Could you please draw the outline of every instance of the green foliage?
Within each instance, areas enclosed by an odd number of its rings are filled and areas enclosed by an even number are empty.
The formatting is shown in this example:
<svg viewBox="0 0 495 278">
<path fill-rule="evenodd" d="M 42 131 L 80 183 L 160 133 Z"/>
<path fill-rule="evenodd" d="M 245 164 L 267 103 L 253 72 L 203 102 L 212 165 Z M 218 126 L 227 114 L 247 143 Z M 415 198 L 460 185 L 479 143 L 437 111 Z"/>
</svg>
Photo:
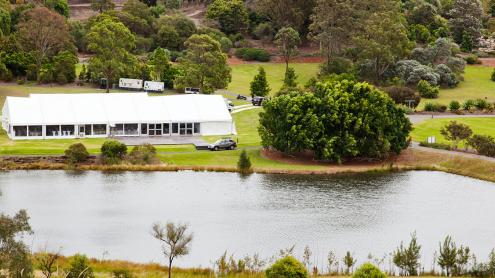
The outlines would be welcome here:
<svg viewBox="0 0 495 278">
<path fill-rule="evenodd" d="M 66 270 L 67 274 L 66 278 L 94 278 L 93 270 L 89 264 L 89 260 L 85 255 L 79 254 L 77 254 L 69 258 L 69 266 Z"/>
<path fill-rule="evenodd" d="M 447 236 L 442 244 L 440 242 L 439 255 L 437 259 L 437 262 L 442 269 L 446 271 L 446 275 L 449 276 L 452 274 L 452 269 L 456 267 L 457 248 L 455 243 L 450 236 Z"/>
<path fill-rule="evenodd" d="M 452 141 L 453 147 L 455 149 L 457 149 L 458 145 L 463 141 L 467 140 L 472 134 L 473 133 L 470 127 L 466 125 L 461 123 L 457 123 L 456 121 L 452 121 L 450 122 L 440 130 L 440 132 L 445 139 L 449 141 Z"/>
<path fill-rule="evenodd" d="M 334 57 L 327 59 L 326 63 L 321 64 L 320 73 L 321 75 L 332 74 L 338 74 L 349 73 L 353 72 L 353 64 L 351 60 L 341 57 Z"/>
<path fill-rule="evenodd" d="M 274 37 L 275 31 L 273 28 L 272 24 L 271 24 L 267 22 L 263 22 L 256 26 L 253 32 L 256 38 L 260 39 L 264 42 L 262 43 L 267 43 L 272 41 Z"/>
<path fill-rule="evenodd" d="M 92 0 L 91 3 L 91 9 L 100 13 L 101 13 L 108 10 L 113 10 L 115 6 L 113 0 Z"/>
<path fill-rule="evenodd" d="M 213 93 L 215 89 L 219 89 L 226 88 L 231 80 L 231 70 L 227 63 L 227 57 L 221 50 L 219 42 L 207 35 L 193 35 L 185 43 L 187 50 L 185 56 L 179 59 L 178 72 L 176 79 L 176 83 L 180 88 L 189 87 L 198 87 L 204 93 Z"/>
<path fill-rule="evenodd" d="M 66 149 L 64 153 L 67 158 L 67 159 L 70 164 L 74 164 L 86 161 L 89 156 L 89 154 L 85 146 L 81 143 L 77 143 L 70 145 L 68 149 Z"/>
<path fill-rule="evenodd" d="M 120 163 L 127 153 L 127 146 L 124 144 L 118 141 L 112 140 L 108 141 L 105 141 L 102 146 L 101 149 L 101 153 L 103 162 L 107 164 L 115 164 Z"/>
<path fill-rule="evenodd" d="M 174 27 L 172 26 L 164 25 L 166 26 L 161 26 L 156 36 L 155 40 L 157 44 L 161 47 L 168 49 L 172 49 L 173 50 L 182 48 L 180 47 L 181 40 L 178 33 Z"/>
<path fill-rule="evenodd" d="M 421 246 L 417 242 L 416 234 L 414 232 L 411 236 L 411 240 L 408 246 L 404 248 L 403 241 L 397 249 L 393 254 L 393 261 L 396 266 L 401 269 L 401 274 L 408 276 L 414 276 L 418 275 L 418 269 L 420 265 L 419 258 L 420 260 L 420 254 Z"/>
<path fill-rule="evenodd" d="M 470 49 L 477 44 L 478 39 L 481 37 L 481 33 L 483 13 L 481 1 L 463 0 L 454 0 L 452 9 L 449 12 L 449 25 L 455 42 L 462 45 L 466 50 Z"/>
<path fill-rule="evenodd" d="M 476 54 L 472 54 L 468 55 L 465 59 L 466 63 L 470 65 L 481 64 L 481 62 Z"/>
<path fill-rule="evenodd" d="M 208 6 L 206 13 L 206 18 L 217 20 L 219 24 L 222 31 L 227 34 L 231 34 L 238 33 L 244 31 L 247 27 L 249 23 L 249 19 L 247 10 L 242 0 L 214 0 L 213 3 Z"/>
<path fill-rule="evenodd" d="M 491 80 L 494 81 L 495 81 L 495 70 L 494 68 L 491 74 Z"/>
<path fill-rule="evenodd" d="M 273 265 L 268 268 L 265 272 L 267 278 L 282 278 L 280 277 L 289 278 L 308 278 L 308 273 L 306 269 L 303 264 L 291 256 L 287 256 L 287 257 L 277 260 Z"/>
<path fill-rule="evenodd" d="M 92 72 L 97 73 L 101 77 L 107 78 L 107 92 L 109 91 L 111 83 L 116 81 L 119 76 L 123 73 L 130 70 L 136 62 L 135 58 L 128 52 L 135 47 L 135 38 L 128 28 L 124 26 L 121 22 L 116 22 L 109 18 L 105 18 L 92 26 L 87 35 L 88 46 L 88 50 L 92 51 L 95 55 L 89 59 L 89 67 Z"/>
<path fill-rule="evenodd" d="M 352 268 L 355 264 L 356 263 L 356 259 L 354 258 L 350 252 L 351 251 L 347 251 L 346 254 L 343 259 L 343 262 L 346 267 L 346 274 L 348 274 L 350 273 Z"/>
<path fill-rule="evenodd" d="M 286 71 L 284 79 L 283 88 L 297 88 L 298 84 L 297 85 L 297 80 L 298 76 L 297 76 L 294 68 L 290 67 L 286 70 Z"/>
<path fill-rule="evenodd" d="M 79 21 L 69 21 L 70 31 L 70 33 L 74 41 L 75 46 L 76 46 L 78 51 L 83 52 L 87 51 L 86 50 L 86 35 L 87 31 L 84 25 Z"/>
<path fill-rule="evenodd" d="M 388 276 L 382 272 L 379 268 L 370 263 L 365 263 L 358 268 L 352 276 L 352 278 L 385 278 Z"/>
<path fill-rule="evenodd" d="M 250 84 L 250 88 L 251 94 L 252 97 L 257 96 L 267 96 L 271 90 L 268 84 L 266 76 L 266 73 L 263 67 L 259 67 L 258 74 L 256 74 Z"/>
<path fill-rule="evenodd" d="M 235 56 L 242 59 L 246 61 L 255 61 L 266 62 L 270 61 L 270 56 L 269 52 L 264 49 L 256 48 L 240 48 L 235 51 Z"/>
<path fill-rule="evenodd" d="M 132 274 L 132 272 L 130 270 L 126 269 L 119 269 L 112 271 L 112 277 L 115 278 L 135 278 L 136 276 Z"/>
<path fill-rule="evenodd" d="M 468 111 L 469 111 L 475 107 L 475 101 L 471 99 L 469 99 L 465 101 L 462 105 L 463 110 Z"/>
<path fill-rule="evenodd" d="M 467 140 L 467 145 L 471 147 L 476 150 L 478 154 L 487 156 L 491 157 L 495 157 L 495 140 L 492 136 L 486 135 L 473 135 L 472 137 Z"/>
<path fill-rule="evenodd" d="M 158 33 L 155 39 L 158 45 L 162 47 L 166 48 L 170 50 L 183 50 L 185 47 L 184 42 L 191 36 L 197 32 L 197 29 L 195 23 L 185 16 L 178 13 L 177 14 L 162 16 L 156 21 L 154 25 L 158 32 Z"/>
<path fill-rule="evenodd" d="M 430 143 L 422 141 L 419 144 L 420 146 L 432 148 L 436 149 L 451 150 L 452 150 L 452 147 L 450 145 L 441 143 Z"/>
<path fill-rule="evenodd" d="M 390 152 L 398 153 L 408 145 L 408 135 L 411 129 L 411 125 L 403 110 L 395 106 L 392 100 L 382 92 L 367 84 L 344 80 L 340 82 L 318 83 L 314 86 L 314 93 L 292 93 L 284 94 L 264 102 L 264 111 L 260 115 L 260 124 L 259 131 L 263 146 L 272 147 L 282 152 L 291 153 L 307 150 L 313 151 L 316 158 L 340 162 L 348 158 L 359 157 L 374 158 L 378 159 L 386 157 Z"/>
<path fill-rule="evenodd" d="M 33 268 L 30 256 L 30 249 L 24 244 L 20 238 L 22 235 L 32 233 L 29 223 L 29 217 L 25 210 L 21 210 L 12 217 L 11 217 L 0 212 L 0 259 L 0 269 L 9 271 L 10 277 L 32 277 L 33 273 Z"/>
<path fill-rule="evenodd" d="M 456 112 L 460 110 L 461 106 L 459 102 L 459 101 L 454 100 L 449 103 L 449 110 L 452 112 Z"/>
<path fill-rule="evenodd" d="M 435 86 L 432 86 L 429 82 L 424 80 L 420 80 L 418 83 L 417 88 L 419 93 L 421 97 L 430 99 L 437 98 L 438 98 L 439 92 L 439 87 Z"/>
<path fill-rule="evenodd" d="M 4 36 L 8 36 L 10 34 L 11 28 L 11 18 L 10 11 L 11 13 L 10 3 L 6 0 L 0 0 L 0 39 Z"/>
<path fill-rule="evenodd" d="M 73 82 L 76 78 L 76 71 L 75 67 L 78 62 L 77 56 L 73 53 L 69 51 L 60 51 L 57 55 L 53 57 L 54 73 L 56 77 L 56 81 L 61 84 L 69 83 Z"/>
<path fill-rule="evenodd" d="M 182 4 L 182 0 L 164 0 L 164 4 L 166 9 L 179 9 L 181 4 Z"/>
<path fill-rule="evenodd" d="M 490 108 L 490 104 L 488 103 L 486 99 L 476 99 L 474 102 L 474 107 L 479 110 L 484 111 L 482 110 L 486 110 Z"/>
<path fill-rule="evenodd" d="M 171 89 L 174 87 L 174 82 L 177 71 L 169 61 L 169 55 L 165 49 L 159 47 L 154 50 L 150 55 L 149 60 L 149 64 L 152 69 L 152 74 L 153 79 L 164 82 L 164 87 Z"/>
<path fill-rule="evenodd" d="M 139 145 L 134 147 L 129 154 L 128 159 L 132 164 L 137 165 L 142 165 L 155 164 L 159 162 L 158 158 L 156 156 L 156 149 L 153 145 L 149 144 L 145 144 L 143 145 Z"/>
<path fill-rule="evenodd" d="M 54 11 L 67 18 L 69 18 L 70 14 L 69 7 L 67 0 L 45 0 L 44 3 L 45 6 L 50 9 Z"/>
<path fill-rule="evenodd" d="M 384 87 L 384 91 L 393 99 L 396 104 L 402 104 L 412 108 L 416 108 L 419 104 L 421 99 L 420 95 L 412 89 L 408 87 L 402 86 L 393 86 L 385 88 Z"/>
<path fill-rule="evenodd" d="M 465 52 L 469 52 L 472 51 L 473 48 L 475 43 L 474 43 L 473 39 L 470 34 L 465 31 L 464 31 L 462 35 L 462 37 L 460 46 L 461 50 Z"/>
<path fill-rule="evenodd" d="M 297 31 L 290 27 L 285 27 L 280 29 L 277 33 L 275 37 L 275 43 L 279 49 L 280 52 L 283 57 L 286 64 L 286 68 L 288 68 L 288 64 L 291 58 L 297 54 L 298 52 L 297 46 L 300 44 L 300 37 Z"/>
<path fill-rule="evenodd" d="M 231 40 L 227 37 L 221 37 L 219 40 L 219 42 L 221 46 L 222 51 L 225 53 L 229 53 L 230 50 L 233 46 L 233 44 Z"/>
<path fill-rule="evenodd" d="M 252 167 L 251 161 L 245 149 L 243 149 L 239 157 L 238 163 L 237 164 L 238 170 L 242 173 L 248 173 L 252 171 L 251 165 Z"/>
</svg>

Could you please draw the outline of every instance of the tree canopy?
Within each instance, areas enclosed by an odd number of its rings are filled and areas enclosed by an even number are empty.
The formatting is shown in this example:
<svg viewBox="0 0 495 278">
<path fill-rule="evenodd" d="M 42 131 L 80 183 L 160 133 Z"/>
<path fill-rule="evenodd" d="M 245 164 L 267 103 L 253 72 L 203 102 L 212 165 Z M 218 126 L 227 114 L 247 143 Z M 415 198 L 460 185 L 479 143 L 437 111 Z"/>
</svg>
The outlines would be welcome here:
<svg viewBox="0 0 495 278">
<path fill-rule="evenodd" d="M 245 31 L 248 25 L 249 21 L 248 13 L 243 1 L 241 0 L 214 0 L 212 4 L 209 5 L 206 13 L 206 17 L 208 18 L 217 20 L 220 26 L 220 29 L 227 34 L 233 34 Z"/>
</svg>

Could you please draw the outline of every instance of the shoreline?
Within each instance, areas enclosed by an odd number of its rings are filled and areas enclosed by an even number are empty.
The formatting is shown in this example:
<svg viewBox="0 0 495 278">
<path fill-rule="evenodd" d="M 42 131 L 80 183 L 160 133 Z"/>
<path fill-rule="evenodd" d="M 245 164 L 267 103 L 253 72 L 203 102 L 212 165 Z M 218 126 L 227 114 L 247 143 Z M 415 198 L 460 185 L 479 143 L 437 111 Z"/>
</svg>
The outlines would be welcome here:
<svg viewBox="0 0 495 278">
<path fill-rule="evenodd" d="M 384 161 L 367 163 L 355 163 L 338 165 L 314 162 L 311 164 L 320 167 L 317 169 L 280 169 L 265 167 L 252 167 L 252 173 L 263 174 L 315 175 L 338 175 L 368 173 L 385 173 L 409 171 L 438 171 L 487 181 L 491 182 L 495 182 L 495 162 L 488 161 L 476 158 L 470 158 L 454 155 L 439 154 L 422 150 L 407 149 L 400 155 Z M 208 165 L 204 166 L 194 165 L 170 165 L 166 164 L 146 165 L 133 165 L 125 164 L 113 165 L 91 164 L 72 166 L 65 163 L 49 163 L 45 162 L 21 163 L 7 162 L 0 158 L 0 171 L 31 170 L 60 170 L 91 171 L 114 172 L 150 172 L 154 171 L 171 172 L 184 171 L 240 173 L 236 166 L 228 166 Z M 286 158 L 275 160 L 293 166 L 307 166 L 308 164 L 296 159 L 291 161 Z"/>
</svg>

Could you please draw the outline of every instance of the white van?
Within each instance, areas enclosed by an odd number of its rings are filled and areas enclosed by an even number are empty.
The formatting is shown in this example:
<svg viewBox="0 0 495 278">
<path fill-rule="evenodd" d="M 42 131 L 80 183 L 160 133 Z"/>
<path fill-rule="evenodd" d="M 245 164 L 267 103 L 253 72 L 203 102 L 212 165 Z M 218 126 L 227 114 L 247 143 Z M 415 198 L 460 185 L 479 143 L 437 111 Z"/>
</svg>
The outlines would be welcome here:
<svg viewBox="0 0 495 278">
<path fill-rule="evenodd" d="M 139 79 L 120 78 L 119 81 L 119 88 L 126 89 L 130 89 L 139 90 L 143 88 L 143 81 Z"/>
<path fill-rule="evenodd" d="M 189 94 L 198 94 L 200 93 L 200 89 L 198 88 L 186 87 L 184 91 L 184 93 Z"/>
<path fill-rule="evenodd" d="M 164 91 L 164 82 L 149 81 L 145 81 L 144 84 L 144 89 L 145 91 L 162 92 Z"/>
</svg>

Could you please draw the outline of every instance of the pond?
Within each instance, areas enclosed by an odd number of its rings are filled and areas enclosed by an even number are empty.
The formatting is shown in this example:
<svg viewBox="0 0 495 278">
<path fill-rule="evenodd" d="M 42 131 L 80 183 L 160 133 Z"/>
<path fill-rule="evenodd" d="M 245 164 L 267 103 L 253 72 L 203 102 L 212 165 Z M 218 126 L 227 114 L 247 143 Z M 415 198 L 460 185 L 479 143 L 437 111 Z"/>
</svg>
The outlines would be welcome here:
<svg viewBox="0 0 495 278">
<path fill-rule="evenodd" d="M 281 249 L 295 245 L 296 256 L 300 258 L 305 245 L 313 251 L 312 259 L 320 268 L 324 267 L 328 251 L 334 251 L 340 259 L 348 249 L 358 258 L 358 264 L 363 262 L 370 253 L 376 257 L 382 257 L 395 249 L 401 241 L 409 241 L 410 234 L 415 231 L 422 246 L 422 262 L 426 269 L 431 269 L 433 254 L 441 240 L 448 234 L 453 236 L 457 243 L 470 246 L 480 259 L 484 259 L 495 245 L 495 184 L 439 172 L 415 171 L 384 174 L 370 174 L 346 176 L 270 175 L 255 174 L 245 177 L 232 173 L 176 172 L 123 172 L 119 173 L 48 171 L 0 171 L 0 212 L 11 214 L 23 208 L 27 208 L 35 234 L 24 239 L 34 251 L 43 249 L 56 250 L 60 248 L 64 254 L 82 253 L 99 258 L 123 259 L 140 262 L 163 261 L 160 245 L 151 235 L 152 223 L 171 221 L 187 223 L 195 234 L 190 255 L 177 260 L 177 265 L 211 267 L 213 262 L 226 250 L 238 257 L 259 253 L 262 258 L 272 257 Z"/>
</svg>

